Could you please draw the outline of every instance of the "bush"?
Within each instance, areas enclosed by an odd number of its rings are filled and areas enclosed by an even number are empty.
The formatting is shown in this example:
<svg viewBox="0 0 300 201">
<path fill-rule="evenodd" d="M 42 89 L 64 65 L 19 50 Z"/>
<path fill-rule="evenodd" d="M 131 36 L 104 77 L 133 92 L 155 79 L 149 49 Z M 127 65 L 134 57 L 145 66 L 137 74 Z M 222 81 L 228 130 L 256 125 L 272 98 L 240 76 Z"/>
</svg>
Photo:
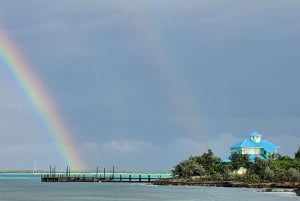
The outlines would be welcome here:
<svg viewBox="0 0 300 201">
<path fill-rule="evenodd" d="M 273 170 L 271 169 L 269 168 L 271 167 L 266 167 L 264 173 L 264 179 L 269 181 L 273 181 L 273 180 L 275 176 L 275 174 Z"/>
<path fill-rule="evenodd" d="M 248 176 L 247 174 L 247 179 L 248 181 L 253 183 L 257 183 L 261 181 L 260 177 L 256 174 L 249 174 Z"/>
<path fill-rule="evenodd" d="M 300 175 L 299 171 L 293 168 L 291 168 L 287 171 L 286 172 L 286 176 L 285 174 L 286 178 L 286 182 L 287 181 L 295 182 L 300 181 Z"/>
</svg>

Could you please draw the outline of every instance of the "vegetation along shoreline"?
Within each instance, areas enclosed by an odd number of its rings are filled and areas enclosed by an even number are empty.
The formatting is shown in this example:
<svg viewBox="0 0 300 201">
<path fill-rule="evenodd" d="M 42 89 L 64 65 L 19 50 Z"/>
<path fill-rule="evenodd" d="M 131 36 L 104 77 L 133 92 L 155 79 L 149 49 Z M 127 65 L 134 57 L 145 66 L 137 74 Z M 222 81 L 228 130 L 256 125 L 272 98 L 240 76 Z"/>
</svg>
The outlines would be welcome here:
<svg viewBox="0 0 300 201">
<path fill-rule="evenodd" d="M 292 189 L 296 189 L 300 188 L 300 182 L 285 182 L 281 183 L 269 182 L 251 183 L 235 181 L 202 181 L 196 180 L 176 179 L 158 179 L 160 180 L 152 181 L 151 184 L 156 185 L 168 185 L 181 186 L 179 185 L 186 186 L 201 186 L 222 187 L 232 187 L 251 188 L 277 188 Z"/>
<path fill-rule="evenodd" d="M 287 156 L 282 156 L 278 153 L 268 157 L 268 159 L 256 158 L 254 160 L 250 160 L 249 155 L 232 152 L 229 163 L 214 155 L 211 149 L 199 156 L 191 156 L 187 159 L 180 162 L 172 169 L 173 178 L 169 179 L 160 179 L 156 181 L 152 181 L 151 184 L 156 185 L 176 185 L 199 186 L 230 187 L 259 188 L 265 188 L 267 192 L 271 192 L 274 189 L 279 188 L 284 190 L 293 191 L 298 195 L 300 194 L 300 146 L 294 158 Z"/>
</svg>

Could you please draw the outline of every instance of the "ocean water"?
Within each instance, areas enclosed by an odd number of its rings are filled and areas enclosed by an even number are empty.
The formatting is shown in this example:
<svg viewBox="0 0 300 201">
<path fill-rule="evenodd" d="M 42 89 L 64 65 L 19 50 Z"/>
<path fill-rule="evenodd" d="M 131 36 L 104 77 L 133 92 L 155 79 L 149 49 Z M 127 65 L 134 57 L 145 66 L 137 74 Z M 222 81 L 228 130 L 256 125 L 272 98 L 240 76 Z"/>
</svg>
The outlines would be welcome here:
<svg viewBox="0 0 300 201">
<path fill-rule="evenodd" d="M 234 201 L 232 200 L 241 201 L 278 201 L 300 200 L 300 197 L 291 192 L 275 192 L 271 193 L 261 192 L 261 189 L 239 188 L 204 187 L 194 186 L 158 186 L 136 183 L 108 183 L 104 182 L 98 183 L 40 183 L 40 176 L 29 174 L 0 174 L 0 201 L 84 201 L 102 201 L 172 201 Z"/>
</svg>

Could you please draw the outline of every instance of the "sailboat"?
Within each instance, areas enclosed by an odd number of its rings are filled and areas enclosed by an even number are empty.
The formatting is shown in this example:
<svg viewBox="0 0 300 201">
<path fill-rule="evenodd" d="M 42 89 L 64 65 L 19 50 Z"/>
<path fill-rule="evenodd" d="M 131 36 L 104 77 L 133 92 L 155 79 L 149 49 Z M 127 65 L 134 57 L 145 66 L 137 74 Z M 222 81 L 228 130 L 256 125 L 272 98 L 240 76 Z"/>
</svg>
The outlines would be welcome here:
<svg viewBox="0 0 300 201">
<path fill-rule="evenodd" d="M 33 174 L 38 174 L 37 165 L 37 161 L 34 162 L 33 170 Z"/>
</svg>

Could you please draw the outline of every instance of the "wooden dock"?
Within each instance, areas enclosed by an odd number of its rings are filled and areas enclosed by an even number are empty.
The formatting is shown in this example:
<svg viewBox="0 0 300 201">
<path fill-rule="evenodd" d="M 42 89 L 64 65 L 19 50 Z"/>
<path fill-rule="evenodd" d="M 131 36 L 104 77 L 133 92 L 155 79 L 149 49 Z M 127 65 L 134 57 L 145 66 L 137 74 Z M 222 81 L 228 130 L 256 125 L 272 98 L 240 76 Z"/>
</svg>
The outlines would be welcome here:
<svg viewBox="0 0 300 201">
<path fill-rule="evenodd" d="M 148 175 L 142 174 L 115 174 L 114 170 L 114 166 L 111 173 L 106 173 L 104 167 L 104 171 L 101 173 L 98 172 L 98 168 L 97 167 L 96 173 L 81 174 L 77 174 L 71 173 L 70 169 L 68 166 L 65 173 L 57 173 L 55 169 L 55 167 L 53 170 L 50 166 L 50 172 L 47 174 L 42 174 L 41 177 L 41 182 L 131 182 L 148 183 L 161 179 L 161 176 L 157 175 L 156 176 L 149 174 Z"/>
<path fill-rule="evenodd" d="M 149 183 L 157 180 L 161 178 L 159 177 L 151 177 L 151 174 L 146 177 L 142 177 L 142 175 L 138 175 L 138 177 L 133 177 L 132 175 L 128 175 L 128 177 L 123 177 L 125 176 L 120 175 L 116 177 L 110 175 L 109 177 L 105 177 L 101 175 L 97 176 L 93 175 L 94 176 L 77 175 L 71 176 L 67 176 L 64 174 L 55 174 L 57 175 L 43 174 L 45 175 L 41 175 L 41 182 L 140 182 Z"/>
</svg>

